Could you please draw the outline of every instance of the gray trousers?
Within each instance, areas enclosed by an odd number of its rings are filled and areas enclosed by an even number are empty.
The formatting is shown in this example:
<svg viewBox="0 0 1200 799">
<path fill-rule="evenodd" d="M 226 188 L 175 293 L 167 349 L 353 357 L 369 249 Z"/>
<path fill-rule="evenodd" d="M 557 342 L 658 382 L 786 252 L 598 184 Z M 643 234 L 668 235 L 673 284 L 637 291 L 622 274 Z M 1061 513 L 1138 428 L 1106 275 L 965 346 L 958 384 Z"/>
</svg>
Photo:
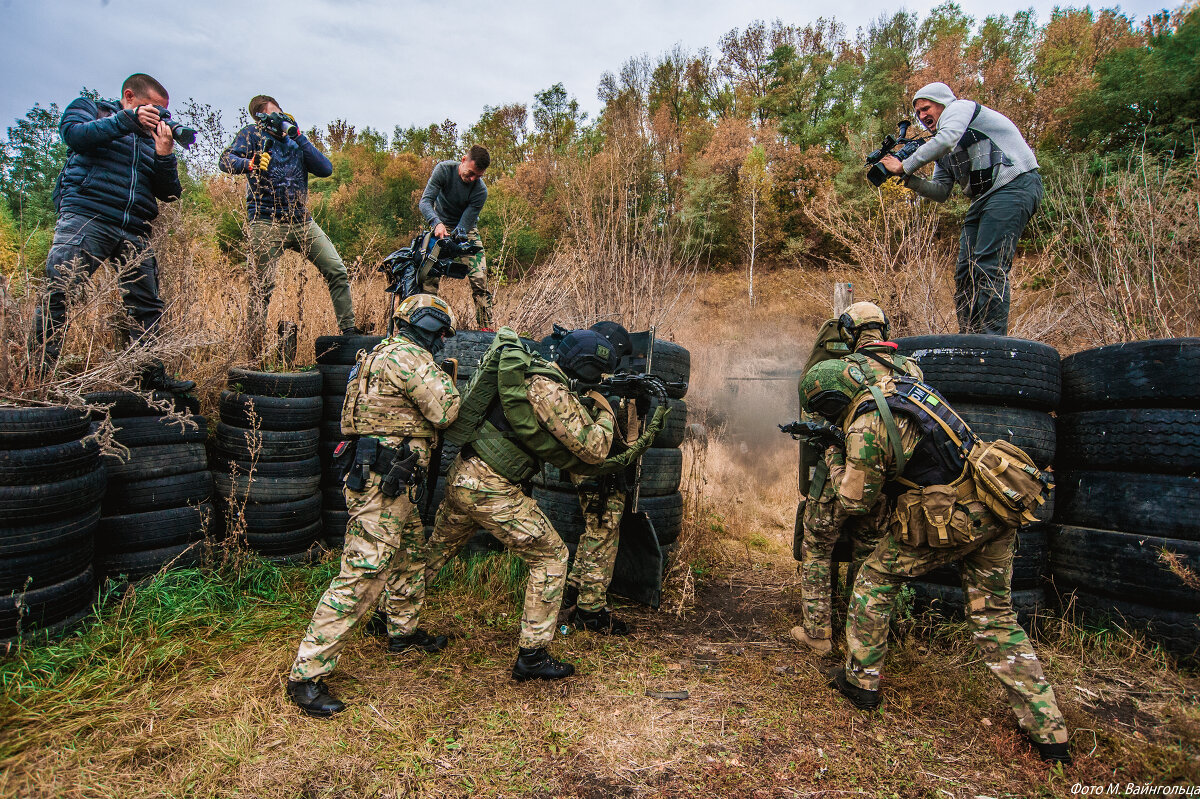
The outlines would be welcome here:
<svg viewBox="0 0 1200 799">
<path fill-rule="evenodd" d="M 1029 220 L 1039 208 L 1043 195 L 1043 186 L 1039 173 L 1035 170 L 1023 174 L 991 194 L 972 203 L 967 213 L 962 230 L 955 279 L 955 300 L 960 333 L 978 333 L 1007 336 L 1010 305 L 1009 273 L 1018 240 Z"/>
</svg>

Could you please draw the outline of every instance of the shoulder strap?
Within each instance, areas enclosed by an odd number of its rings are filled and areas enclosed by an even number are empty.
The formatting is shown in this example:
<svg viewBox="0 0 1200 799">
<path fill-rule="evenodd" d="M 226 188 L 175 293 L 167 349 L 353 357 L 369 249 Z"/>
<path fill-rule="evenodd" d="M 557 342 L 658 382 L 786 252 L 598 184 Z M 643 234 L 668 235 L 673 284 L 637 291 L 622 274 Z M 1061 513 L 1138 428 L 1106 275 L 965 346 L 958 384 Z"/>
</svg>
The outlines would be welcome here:
<svg viewBox="0 0 1200 799">
<path fill-rule="evenodd" d="M 865 356 L 875 361 L 894 372 L 900 371 L 900 367 L 895 363 L 865 348 L 854 353 Z"/>
<path fill-rule="evenodd" d="M 893 456 L 896 463 L 897 477 L 904 472 L 908 460 L 905 454 L 901 436 L 893 415 L 880 388 L 876 385 L 869 385 L 869 390 L 875 402 L 878 411 L 884 423 L 888 436 Z"/>
</svg>

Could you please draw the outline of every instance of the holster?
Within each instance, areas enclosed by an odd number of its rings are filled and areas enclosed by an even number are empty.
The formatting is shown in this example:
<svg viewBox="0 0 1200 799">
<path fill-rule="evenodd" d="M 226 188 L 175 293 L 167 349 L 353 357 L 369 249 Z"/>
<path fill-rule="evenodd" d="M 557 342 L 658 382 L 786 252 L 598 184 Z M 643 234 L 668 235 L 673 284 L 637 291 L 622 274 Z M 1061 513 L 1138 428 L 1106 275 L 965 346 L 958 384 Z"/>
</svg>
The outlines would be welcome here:
<svg viewBox="0 0 1200 799">
<path fill-rule="evenodd" d="M 418 453 L 410 448 L 407 442 L 399 449 L 386 446 L 373 437 L 366 436 L 356 439 L 352 463 L 345 480 L 346 487 L 357 492 L 365 490 L 371 471 L 381 476 L 380 491 L 385 497 L 394 498 L 406 491 L 414 502 L 418 502 L 422 489 L 424 470 L 420 467 Z"/>
</svg>

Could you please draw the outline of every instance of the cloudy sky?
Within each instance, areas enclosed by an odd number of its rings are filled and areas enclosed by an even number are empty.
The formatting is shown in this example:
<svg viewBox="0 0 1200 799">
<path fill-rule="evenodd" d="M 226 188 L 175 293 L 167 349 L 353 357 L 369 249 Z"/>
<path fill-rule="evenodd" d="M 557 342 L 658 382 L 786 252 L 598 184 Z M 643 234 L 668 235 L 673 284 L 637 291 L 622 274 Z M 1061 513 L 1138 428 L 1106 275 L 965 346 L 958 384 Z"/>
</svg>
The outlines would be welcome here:
<svg viewBox="0 0 1200 799">
<path fill-rule="evenodd" d="M 253 94 L 271 94 L 306 127 L 341 118 L 390 133 L 395 125 L 427 125 L 450 117 L 464 127 L 476 121 L 484 104 L 530 103 L 535 92 L 560 81 L 593 117 L 599 107 L 595 91 L 603 71 L 617 70 L 628 57 L 644 53 L 656 55 L 679 43 L 688 49 L 715 48 L 722 33 L 760 18 L 802 25 L 832 11 L 851 33 L 880 15 L 904 8 L 924 15 L 937 0 L 842 5 L 814 0 L 646 0 L 463 2 L 355 0 L 0 0 L 0 131 L 35 103 L 67 105 L 83 85 L 115 98 L 123 79 L 132 72 L 149 72 L 169 89 L 173 105 L 192 97 L 223 110 L 228 127 Z M 1041 23 L 1049 18 L 1054 0 L 961 0 L 962 8 L 975 18 L 1033 7 Z M 1121 7 L 1137 20 L 1162 7 L 1149 0 L 1132 0 Z"/>
</svg>

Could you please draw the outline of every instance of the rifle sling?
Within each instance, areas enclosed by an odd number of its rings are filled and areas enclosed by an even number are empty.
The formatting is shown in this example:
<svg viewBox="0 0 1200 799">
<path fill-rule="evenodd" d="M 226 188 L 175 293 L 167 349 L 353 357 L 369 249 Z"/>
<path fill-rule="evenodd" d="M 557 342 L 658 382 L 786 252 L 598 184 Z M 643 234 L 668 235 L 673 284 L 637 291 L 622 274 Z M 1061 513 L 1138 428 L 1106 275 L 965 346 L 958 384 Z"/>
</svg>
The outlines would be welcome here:
<svg viewBox="0 0 1200 799">
<path fill-rule="evenodd" d="M 883 421 L 888 435 L 890 447 L 896 464 L 896 476 L 899 477 L 904 471 L 907 465 L 908 458 L 905 454 L 901 436 L 893 415 L 881 391 L 877 385 L 872 385 L 868 387 L 875 402 L 878 411 Z"/>
</svg>

